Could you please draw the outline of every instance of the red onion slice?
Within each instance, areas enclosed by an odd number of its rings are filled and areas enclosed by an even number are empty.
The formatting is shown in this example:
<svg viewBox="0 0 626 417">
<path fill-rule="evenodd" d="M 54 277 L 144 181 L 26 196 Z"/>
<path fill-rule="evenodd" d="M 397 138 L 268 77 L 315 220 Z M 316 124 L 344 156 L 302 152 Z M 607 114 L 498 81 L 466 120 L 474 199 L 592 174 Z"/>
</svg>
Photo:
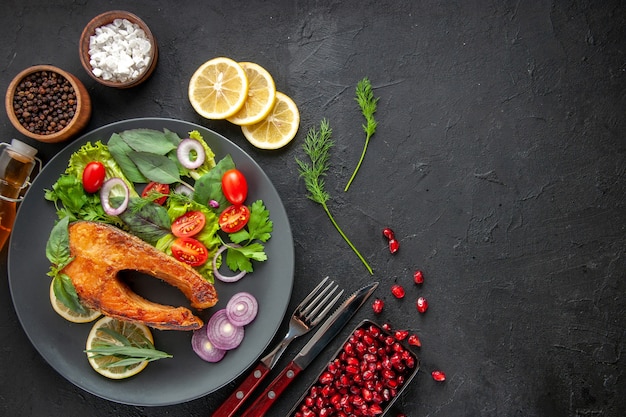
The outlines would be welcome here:
<svg viewBox="0 0 626 417">
<path fill-rule="evenodd" d="M 106 214 L 114 216 L 118 215 L 125 211 L 128 205 L 129 201 L 129 189 L 125 182 L 119 177 L 115 177 L 106 181 L 102 186 L 100 190 L 100 197 L 102 206 Z M 110 201 L 110 195 L 112 191 L 116 186 L 122 187 L 124 194 L 124 199 L 120 205 L 121 206 L 115 207 L 111 206 Z"/>
<path fill-rule="evenodd" d="M 252 322 L 255 318 L 258 312 L 258 303 L 255 297 L 251 294 L 247 292 L 239 292 L 231 297 L 225 308 L 228 319 L 233 325 L 240 326 L 244 326 Z"/>
<path fill-rule="evenodd" d="M 200 358 L 208 362 L 214 363 L 219 361 L 226 355 L 226 351 L 218 348 L 209 340 L 207 335 L 206 326 L 194 331 L 192 337 L 192 349 Z"/>
<path fill-rule="evenodd" d="M 205 151 L 202 145 L 196 140 L 188 138 L 181 141 L 177 148 L 177 157 L 180 162 L 185 168 L 190 169 L 194 169 L 200 167 L 204 163 L 205 157 Z M 191 158 L 191 153 L 193 150 L 195 153 L 195 158 L 193 161 Z"/>
<path fill-rule="evenodd" d="M 222 245 L 217 251 L 214 256 L 212 261 L 213 269 L 214 276 L 218 279 L 223 282 L 236 282 L 242 278 L 246 275 L 246 271 L 242 271 L 237 274 L 233 276 L 225 276 L 218 271 L 217 264 L 217 258 L 229 247 L 226 245 Z M 232 246 L 238 246 L 237 244 Z"/>
<path fill-rule="evenodd" d="M 244 328 L 231 323 L 228 318 L 225 309 L 221 309 L 214 313 L 208 322 L 206 332 L 209 340 L 216 348 L 224 350 L 230 350 L 236 348 L 240 344 L 244 337 Z"/>
</svg>

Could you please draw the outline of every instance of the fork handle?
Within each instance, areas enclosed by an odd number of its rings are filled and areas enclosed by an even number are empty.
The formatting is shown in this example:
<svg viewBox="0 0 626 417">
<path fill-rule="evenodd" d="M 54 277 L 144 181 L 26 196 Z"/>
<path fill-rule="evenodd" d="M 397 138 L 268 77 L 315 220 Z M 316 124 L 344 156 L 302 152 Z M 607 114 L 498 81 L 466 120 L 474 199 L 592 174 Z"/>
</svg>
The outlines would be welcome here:
<svg viewBox="0 0 626 417">
<path fill-rule="evenodd" d="M 269 385 L 264 391 L 242 415 L 241 417 L 263 417 L 269 409 L 292 381 L 303 369 L 292 360 L 286 367 Z"/>
<path fill-rule="evenodd" d="M 212 417 L 232 417 L 254 390 L 267 375 L 271 369 L 262 363 L 258 363 L 256 367 L 250 372 L 246 378 L 232 394 L 227 399 L 212 415 Z"/>
</svg>

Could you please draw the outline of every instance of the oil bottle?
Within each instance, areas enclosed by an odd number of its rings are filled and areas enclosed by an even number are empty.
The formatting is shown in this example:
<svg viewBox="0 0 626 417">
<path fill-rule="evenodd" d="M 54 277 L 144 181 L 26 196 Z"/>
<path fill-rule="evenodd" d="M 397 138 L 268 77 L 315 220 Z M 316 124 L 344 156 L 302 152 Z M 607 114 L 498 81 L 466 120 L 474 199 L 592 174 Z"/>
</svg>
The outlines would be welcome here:
<svg viewBox="0 0 626 417">
<path fill-rule="evenodd" d="M 16 215 L 17 205 L 21 200 L 23 196 L 22 191 L 30 185 L 29 179 L 36 162 L 36 149 L 14 138 L 10 144 L 4 143 L 0 143 L 0 249 L 3 248 L 11 232 Z"/>
</svg>

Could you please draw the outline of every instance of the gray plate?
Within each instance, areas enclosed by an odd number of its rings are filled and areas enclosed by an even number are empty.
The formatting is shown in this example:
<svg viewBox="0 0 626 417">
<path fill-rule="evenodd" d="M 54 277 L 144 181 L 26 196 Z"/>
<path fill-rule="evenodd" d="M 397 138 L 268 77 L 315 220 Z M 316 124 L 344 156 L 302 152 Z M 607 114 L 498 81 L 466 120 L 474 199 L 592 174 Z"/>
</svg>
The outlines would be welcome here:
<svg viewBox="0 0 626 417">
<path fill-rule="evenodd" d="M 120 403 L 143 406 L 171 405 L 192 400 L 212 392 L 232 381 L 258 359 L 275 335 L 285 314 L 292 291 L 294 270 L 294 252 L 292 235 L 287 215 L 278 193 L 267 176 L 251 157 L 231 141 L 201 126 L 182 121 L 158 118 L 142 118 L 113 123 L 82 136 L 53 158 L 36 178 L 20 206 L 10 241 L 8 264 L 8 278 L 14 306 L 20 321 L 31 342 L 48 363 L 58 372 L 75 385 L 97 396 Z M 191 349 L 191 332 L 153 330 L 156 348 L 172 354 L 173 358 L 151 363 L 142 373 L 125 380 L 110 380 L 96 373 L 90 366 L 83 351 L 92 324 L 74 324 L 66 321 L 55 313 L 49 302 L 49 263 L 45 255 L 45 245 L 56 218 L 54 205 L 44 199 L 44 190 L 49 189 L 66 168 L 70 155 L 86 142 L 100 140 L 106 143 L 113 133 L 135 128 L 168 129 L 184 137 L 192 130 L 198 130 L 215 153 L 217 161 L 229 153 L 239 170 L 243 172 L 249 184 L 248 203 L 261 198 L 269 210 L 274 229 L 272 237 L 266 244 L 267 262 L 254 264 L 255 272 L 236 283 L 227 284 L 215 283 L 220 300 L 215 308 L 198 315 L 206 320 L 215 309 L 223 308 L 231 295 L 240 291 L 249 291 L 259 300 L 259 313 L 254 322 L 247 326 L 244 340 L 238 348 L 229 352 L 220 363 L 210 364 L 199 359 Z M 188 302 L 181 293 L 156 279 L 129 272 L 127 278 L 136 292 L 153 301 L 170 304 L 188 306 Z"/>
</svg>

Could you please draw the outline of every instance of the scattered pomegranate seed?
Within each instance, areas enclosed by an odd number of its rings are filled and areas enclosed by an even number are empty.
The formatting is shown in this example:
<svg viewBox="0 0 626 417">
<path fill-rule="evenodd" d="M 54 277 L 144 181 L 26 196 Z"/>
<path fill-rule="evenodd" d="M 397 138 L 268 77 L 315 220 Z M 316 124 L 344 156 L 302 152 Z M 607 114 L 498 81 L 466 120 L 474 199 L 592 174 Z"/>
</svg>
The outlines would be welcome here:
<svg viewBox="0 0 626 417">
<path fill-rule="evenodd" d="M 384 305 L 384 301 L 378 298 L 376 299 L 375 299 L 372 305 L 373 312 L 376 314 L 380 314 L 382 312 Z"/>
<path fill-rule="evenodd" d="M 405 292 L 404 288 L 400 285 L 399 284 L 395 284 L 391 287 L 391 291 L 394 296 L 399 299 L 403 298 L 405 296 Z"/>
<path fill-rule="evenodd" d="M 396 330 L 394 334 L 395 339 L 401 341 L 407 338 L 409 331 L 407 330 Z"/>
<path fill-rule="evenodd" d="M 423 297 L 419 297 L 417 300 L 416 305 L 417 310 L 421 313 L 425 313 L 427 311 L 428 307 L 428 303 L 427 299 Z"/>
<path fill-rule="evenodd" d="M 424 281 L 424 279 L 423 274 L 421 270 L 416 270 L 413 276 L 415 284 L 421 285 Z"/>
<path fill-rule="evenodd" d="M 445 373 L 444 372 L 439 370 L 436 370 L 431 372 L 432 378 L 436 381 L 441 382 L 445 381 L 446 377 Z"/>
<path fill-rule="evenodd" d="M 390 324 L 389 323 L 385 323 L 382 325 L 382 329 L 388 332 L 390 332 L 392 328 Z"/>
<path fill-rule="evenodd" d="M 413 346 L 420 347 L 421 347 L 421 341 L 419 337 L 415 334 L 411 334 L 408 339 L 408 343 Z"/>
<path fill-rule="evenodd" d="M 399 248 L 399 243 L 395 238 L 391 238 L 393 239 L 390 239 L 388 244 L 389 246 L 389 251 L 393 254 L 397 252 Z"/>
<path fill-rule="evenodd" d="M 395 235 L 392 229 L 387 227 L 385 228 L 384 228 L 382 232 L 384 237 L 390 240 L 395 238 Z"/>
</svg>

